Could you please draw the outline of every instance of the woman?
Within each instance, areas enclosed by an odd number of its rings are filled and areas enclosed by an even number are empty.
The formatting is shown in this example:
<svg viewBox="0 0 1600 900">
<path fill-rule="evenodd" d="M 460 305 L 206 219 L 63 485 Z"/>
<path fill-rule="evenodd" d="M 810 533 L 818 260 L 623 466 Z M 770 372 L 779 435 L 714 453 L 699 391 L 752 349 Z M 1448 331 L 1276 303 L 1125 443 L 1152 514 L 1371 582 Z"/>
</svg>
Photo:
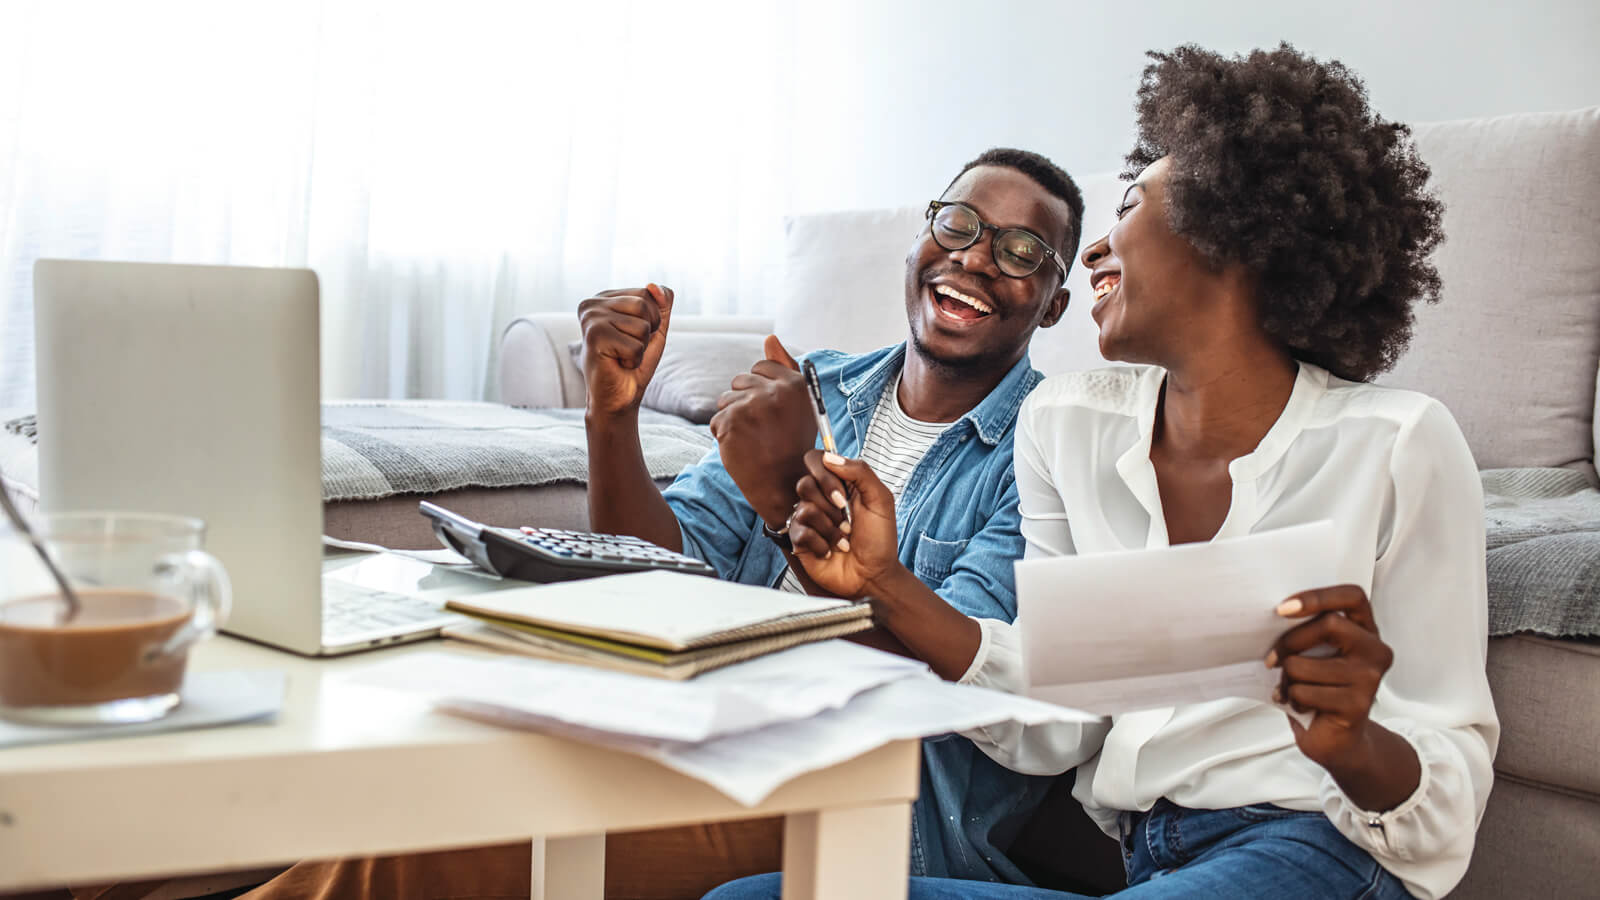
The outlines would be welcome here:
<svg viewBox="0 0 1600 900">
<path fill-rule="evenodd" d="M 995 759 L 1024 773 L 1059 773 L 1077 766 L 1075 793 L 1102 828 L 1122 841 L 1131 897 L 1438 897 L 1464 874 L 1489 788 L 1498 728 L 1484 671 L 1486 605 L 1480 487 L 1472 457 L 1450 413 L 1427 396 L 1370 385 L 1406 348 L 1416 299 L 1436 300 L 1440 281 L 1426 257 L 1440 239 L 1440 212 L 1405 128 L 1372 114 L 1359 79 L 1338 63 L 1321 63 L 1285 46 L 1230 59 L 1190 46 L 1152 55 L 1138 93 L 1139 142 L 1128 158 L 1132 178 L 1109 233 L 1085 249 L 1103 355 L 1135 366 L 1047 378 L 1021 409 L 1016 442 L 1016 471 L 1028 557 L 1146 548 L 1236 536 L 1331 518 L 1340 534 L 1340 584 L 1304 591 L 1279 605 L 1287 630 L 1262 663 L 1280 671 L 1279 701 L 1310 718 L 1306 727 L 1275 705 L 1235 699 L 1120 715 L 1096 726 L 996 727 L 969 735 Z M 791 535 L 812 578 L 844 595 L 867 596 L 892 555 L 893 504 L 864 464 L 814 454 Z M 953 667 L 965 682 L 1011 690 L 1024 688 L 1016 628 L 983 619 Z M 1024 886 L 912 879 L 912 898 L 1059 898 L 1073 895 Z M 777 875 L 721 887 L 711 898 L 777 896 Z M 842 548 L 839 510 L 824 498 L 847 485 L 853 493 L 853 526 Z"/>
</svg>

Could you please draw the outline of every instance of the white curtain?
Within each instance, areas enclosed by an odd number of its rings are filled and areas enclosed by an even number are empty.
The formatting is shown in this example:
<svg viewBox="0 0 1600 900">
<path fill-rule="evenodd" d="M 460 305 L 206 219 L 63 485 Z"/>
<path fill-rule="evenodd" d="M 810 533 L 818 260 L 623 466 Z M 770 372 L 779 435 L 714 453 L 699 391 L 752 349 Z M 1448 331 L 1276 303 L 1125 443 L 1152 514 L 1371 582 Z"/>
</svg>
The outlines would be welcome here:
<svg viewBox="0 0 1600 900">
<path fill-rule="evenodd" d="M 684 311 L 770 314 L 781 262 L 782 215 L 792 204 L 788 193 L 795 64 L 789 4 L 745 2 L 419 3 L 372 0 L 277 0 L 273 3 L 48 0 L 0 7 L 0 407 L 27 407 L 33 398 L 31 267 L 37 257 L 55 257 L 310 267 L 321 276 L 325 396 L 491 397 L 498 331 L 511 317 L 535 310 L 569 309 L 598 289 L 656 281 L 674 286 Z"/>
</svg>

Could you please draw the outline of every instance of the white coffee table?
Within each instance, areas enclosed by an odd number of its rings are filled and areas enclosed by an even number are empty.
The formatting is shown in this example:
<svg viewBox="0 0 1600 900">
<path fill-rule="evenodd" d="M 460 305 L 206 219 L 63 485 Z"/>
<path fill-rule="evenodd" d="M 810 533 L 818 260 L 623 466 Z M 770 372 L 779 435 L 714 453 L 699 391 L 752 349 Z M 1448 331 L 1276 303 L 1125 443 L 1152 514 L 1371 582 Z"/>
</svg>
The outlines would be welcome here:
<svg viewBox="0 0 1600 900">
<path fill-rule="evenodd" d="M 381 854 L 534 840 L 532 897 L 589 900 L 602 898 L 605 832 L 785 814 L 785 898 L 903 898 L 906 894 L 910 805 L 918 790 L 918 743 L 904 740 L 787 784 L 758 807 L 744 807 L 701 783 L 641 758 L 574 741 L 498 728 L 433 712 L 417 699 L 346 683 L 341 676 L 354 668 L 423 651 L 479 652 L 450 643 L 432 642 L 332 660 L 311 660 L 225 637 L 200 647 L 193 664 L 210 669 L 276 668 L 289 672 L 288 698 L 276 722 L 161 735 L 0 750 L 0 891 L 259 867 L 302 859 Z"/>
</svg>

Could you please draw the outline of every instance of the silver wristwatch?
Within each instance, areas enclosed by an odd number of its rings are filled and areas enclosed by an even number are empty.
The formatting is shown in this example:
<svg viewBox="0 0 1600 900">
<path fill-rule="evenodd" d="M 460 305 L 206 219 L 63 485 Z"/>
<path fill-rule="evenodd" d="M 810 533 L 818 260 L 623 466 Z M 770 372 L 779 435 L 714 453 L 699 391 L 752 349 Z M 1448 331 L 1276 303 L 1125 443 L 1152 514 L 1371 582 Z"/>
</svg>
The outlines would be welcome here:
<svg viewBox="0 0 1600 900">
<path fill-rule="evenodd" d="M 760 519 L 763 534 L 786 552 L 793 552 L 793 546 L 789 533 L 799 506 L 798 501 L 781 528 L 776 530 L 767 525 L 764 519 Z"/>
</svg>

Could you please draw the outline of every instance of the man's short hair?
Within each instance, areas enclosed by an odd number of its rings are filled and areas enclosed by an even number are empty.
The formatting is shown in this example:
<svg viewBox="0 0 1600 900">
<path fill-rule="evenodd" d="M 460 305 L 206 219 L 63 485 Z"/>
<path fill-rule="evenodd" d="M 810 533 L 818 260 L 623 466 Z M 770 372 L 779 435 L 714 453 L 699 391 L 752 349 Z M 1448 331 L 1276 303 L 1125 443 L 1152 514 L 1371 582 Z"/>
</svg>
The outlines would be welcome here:
<svg viewBox="0 0 1600 900">
<path fill-rule="evenodd" d="M 1069 268 L 1076 258 L 1080 241 L 1084 204 L 1081 192 L 1071 176 L 1047 158 L 1034 152 L 1011 148 L 991 148 L 963 166 L 946 188 L 946 192 L 968 171 L 979 166 L 993 166 L 1009 168 L 1024 174 L 1054 196 L 1065 202 L 1072 213 L 1063 247 L 1057 249 L 1065 254 L 1063 261 Z"/>
</svg>

